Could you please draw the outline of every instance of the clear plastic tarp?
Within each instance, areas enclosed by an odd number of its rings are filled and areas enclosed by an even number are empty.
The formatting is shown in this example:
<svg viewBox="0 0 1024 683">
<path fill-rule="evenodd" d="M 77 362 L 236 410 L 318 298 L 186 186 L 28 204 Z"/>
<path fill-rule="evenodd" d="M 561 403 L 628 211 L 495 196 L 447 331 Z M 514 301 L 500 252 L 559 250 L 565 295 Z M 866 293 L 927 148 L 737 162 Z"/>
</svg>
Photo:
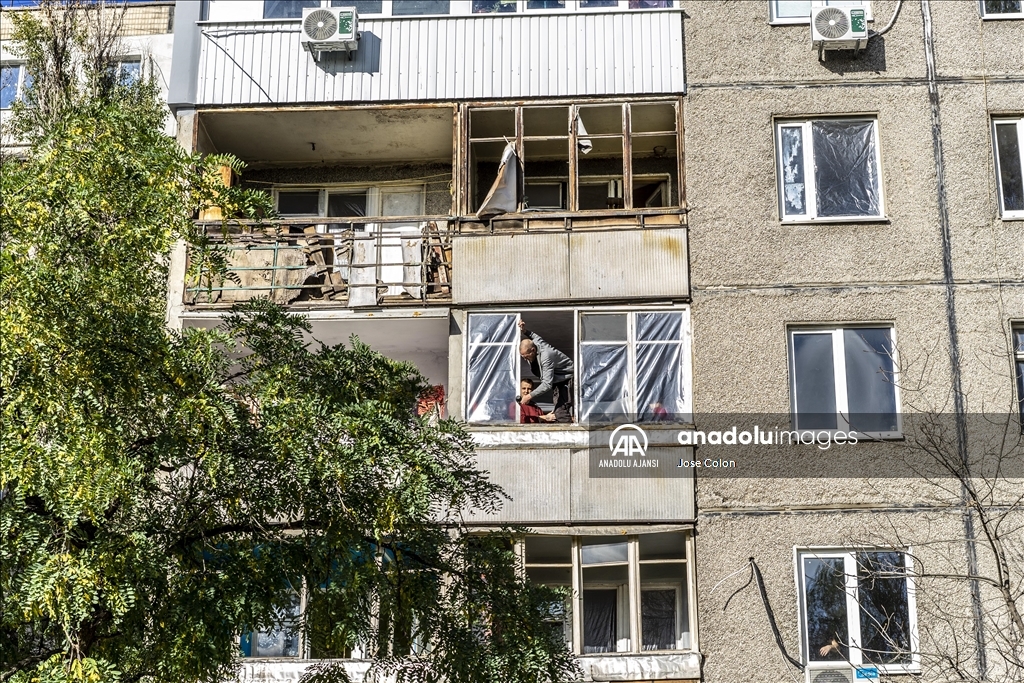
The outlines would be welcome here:
<svg viewBox="0 0 1024 683">
<path fill-rule="evenodd" d="M 818 120 L 812 123 L 812 127 L 818 217 L 873 216 L 880 215 L 879 181 L 873 121 Z"/>
<path fill-rule="evenodd" d="M 803 215 L 807 214 L 803 138 L 803 131 L 801 126 L 788 126 L 780 128 L 782 164 L 783 202 L 785 215 Z"/>
<path fill-rule="evenodd" d="M 518 421 L 518 413 L 515 401 L 518 382 L 518 352 L 517 348 L 518 332 L 517 327 L 518 317 L 513 314 L 471 314 L 469 320 L 468 385 L 467 418 L 469 422 L 484 423 L 509 423 Z"/>
<path fill-rule="evenodd" d="M 584 422 L 606 422 L 629 413 L 628 350 L 626 344 L 581 343 L 582 369 L 580 381 L 580 420 Z"/>
<path fill-rule="evenodd" d="M 793 339 L 794 352 L 793 367 L 795 383 L 795 397 L 798 429 L 837 429 L 835 381 L 832 335 L 829 331 L 824 333 L 794 334 Z"/>
<path fill-rule="evenodd" d="M 682 338 L 682 314 L 673 312 L 637 313 L 637 406 L 638 420 L 649 421 L 677 419 L 685 412 L 683 389 Z"/>
</svg>

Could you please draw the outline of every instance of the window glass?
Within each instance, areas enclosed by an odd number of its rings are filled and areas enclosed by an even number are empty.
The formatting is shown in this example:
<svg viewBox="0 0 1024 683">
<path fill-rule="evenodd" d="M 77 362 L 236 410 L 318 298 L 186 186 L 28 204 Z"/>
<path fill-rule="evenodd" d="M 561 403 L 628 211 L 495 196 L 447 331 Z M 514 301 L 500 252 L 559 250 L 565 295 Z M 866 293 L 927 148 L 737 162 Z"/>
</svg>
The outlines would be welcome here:
<svg viewBox="0 0 1024 683">
<path fill-rule="evenodd" d="M 282 191 L 278 193 L 278 213 L 282 215 L 319 215 L 319 191 Z"/>
<path fill-rule="evenodd" d="M 1021 146 L 1018 131 L 1019 126 L 1015 120 L 1004 123 L 995 123 L 997 157 L 1002 204 L 1002 211 L 1024 211 L 1024 176 L 1021 164 Z"/>
<path fill-rule="evenodd" d="M 565 7 L 565 3 L 564 0 L 527 0 L 527 9 L 561 9 Z"/>
<path fill-rule="evenodd" d="M 818 334 L 795 334 L 793 338 L 793 348 L 794 352 L 793 367 L 795 379 L 795 398 L 797 417 L 797 428 L 802 429 L 833 429 L 837 428 L 836 413 L 836 393 L 833 354 L 832 334 L 827 332 Z"/>
<path fill-rule="evenodd" d="M 672 0 L 629 0 L 628 5 L 629 9 L 644 9 L 671 8 L 673 5 Z"/>
<path fill-rule="evenodd" d="M 407 15 L 429 15 L 448 14 L 450 10 L 450 4 L 449 0 L 401 0 L 393 3 L 392 14 L 396 16 Z"/>
<path fill-rule="evenodd" d="M 889 328 L 854 328 L 844 330 L 844 339 L 850 429 L 865 432 L 897 431 L 895 390 L 893 370 L 893 351 Z"/>
<path fill-rule="evenodd" d="M 821 558 L 804 556 L 803 561 L 806 629 L 809 656 L 812 661 L 848 661 L 849 647 L 849 636 L 847 614 L 847 595 L 845 584 L 844 558 Z M 833 644 L 839 647 L 828 647 Z"/>
<path fill-rule="evenodd" d="M 18 89 L 21 69 L 21 65 L 4 65 L 0 67 L 0 109 L 9 109 L 19 96 Z"/>
<path fill-rule="evenodd" d="M 584 566 L 589 565 L 612 563 L 623 563 L 628 561 L 628 547 L 626 542 L 599 538 L 593 539 L 584 539 L 581 545 L 581 561 Z"/>
<path fill-rule="evenodd" d="M 675 649 L 676 639 L 676 597 L 677 591 L 673 589 L 649 589 L 641 591 L 641 610 L 642 646 L 644 650 L 666 650 Z"/>
<path fill-rule="evenodd" d="M 984 0 L 984 12 L 986 15 L 1001 14 L 1014 14 L 1022 12 L 1022 0 Z"/>
<path fill-rule="evenodd" d="M 582 314 L 581 319 L 581 340 L 585 342 L 596 341 L 627 341 L 627 314 Z"/>
<path fill-rule="evenodd" d="M 1018 361 L 1016 365 L 1017 382 L 1017 386 L 1019 405 L 1019 410 L 1021 417 L 1021 422 L 1024 426 L 1024 361 Z"/>
<path fill-rule="evenodd" d="M 911 629 L 904 554 L 897 552 L 863 552 L 857 554 L 858 602 L 860 614 L 860 641 L 863 660 L 875 664 L 911 664 Z"/>
<path fill-rule="evenodd" d="M 1014 330 L 1014 337 L 1015 339 L 1014 344 L 1014 348 L 1018 354 L 1024 354 L 1024 330 Z"/>
<path fill-rule="evenodd" d="M 779 19 L 790 18 L 809 18 L 811 7 L 811 0 L 774 0 L 775 11 L 774 16 Z"/>
<path fill-rule="evenodd" d="M 331 6 L 340 7 L 354 7 L 357 11 L 357 15 L 383 14 L 382 0 L 331 0 Z"/>
<path fill-rule="evenodd" d="M 807 213 L 806 204 L 806 190 L 804 178 L 804 161 L 803 132 L 801 127 L 787 127 L 780 128 L 781 146 L 781 159 L 784 211 L 784 215 L 802 215 Z"/>
<path fill-rule="evenodd" d="M 871 216 L 880 215 L 880 207 L 873 121 L 855 121 L 821 120 L 812 123 L 812 127 L 817 203 L 817 213 L 818 217 Z"/>
<path fill-rule="evenodd" d="M 617 7 L 618 3 L 618 0 L 580 0 L 580 7 L 586 9 L 608 7 Z"/>
<path fill-rule="evenodd" d="M 301 18 L 303 8 L 320 7 L 320 0 L 264 0 L 263 9 L 263 17 L 268 19 L 273 18 L 281 18 L 285 19 L 294 18 Z"/>
<path fill-rule="evenodd" d="M 517 0 L 473 0 L 472 9 L 472 13 L 505 13 L 517 11 Z"/>
<path fill-rule="evenodd" d="M 618 591 L 614 588 L 584 589 L 583 594 L 583 650 L 585 654 L 616 652 L 616 628 L 618 620 Z"/>
<path fill-rule="evenodd" d="M 133 60 L 120 61 L 118 72 L 118 83 L 123 86 L 131 85 L 138 82 L 141 78 L 141 61 Z"/>
<path fill-rule="evenodd" d="M 525 540 L 525 563 L 530 564 L 560 564 L 571 563 L 571 538 L 556 536 L 528 536 Z"/>
<path fill-rule="evenodd" d="M 279 615 L 279 626 L 267 631 L 258 631 L 251 633 L 249 656 L 256 657 L 299 657 L 299 638 L 297 630 L 301 611 L 301 599 L 299 593 L 296 591 L 291 594 L 291 600 L 281 611 Z"/>
<path fill-rule="evenodd" d="M 639 536 L 639 557 L 640 561 L 650 560 L 685 559 L 685 538 L 683 534 L 676 532 L 671 533 L 646 534 Z"/>
</svg>

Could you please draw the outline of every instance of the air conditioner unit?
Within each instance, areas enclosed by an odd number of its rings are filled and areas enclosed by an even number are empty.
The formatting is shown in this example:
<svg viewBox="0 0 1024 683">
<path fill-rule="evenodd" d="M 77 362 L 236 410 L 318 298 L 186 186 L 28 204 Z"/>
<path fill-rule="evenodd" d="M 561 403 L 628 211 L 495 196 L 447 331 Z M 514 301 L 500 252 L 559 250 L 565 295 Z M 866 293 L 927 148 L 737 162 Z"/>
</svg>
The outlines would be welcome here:
<svg viewBox="0 0 1024 683">
<path fill-rule="evenodd" d="M 316 7 L 303 9 L 300 44 L 319 59 L 319 53 L 326 52 L 345 51 L 351 59 L 358 46 L 358 17 L 356 9 L 351 7 Z"/>
<path fill-rule="evenodd" d="M 815 4 L 811 10 L 810 23 L 813 47 L 819 50 L 858 50 L 867 46 L 868 37 L 866 10 L 862 7 L 847 7 Z"/>
<path fill-rule="evenodd" d="M 876 666 L 855 666 L 842 661 L 836 663 L 814 663 L 805 670 L 807 683 L 877 683 L 879 679 L 879 673 Z"/>
</svg>

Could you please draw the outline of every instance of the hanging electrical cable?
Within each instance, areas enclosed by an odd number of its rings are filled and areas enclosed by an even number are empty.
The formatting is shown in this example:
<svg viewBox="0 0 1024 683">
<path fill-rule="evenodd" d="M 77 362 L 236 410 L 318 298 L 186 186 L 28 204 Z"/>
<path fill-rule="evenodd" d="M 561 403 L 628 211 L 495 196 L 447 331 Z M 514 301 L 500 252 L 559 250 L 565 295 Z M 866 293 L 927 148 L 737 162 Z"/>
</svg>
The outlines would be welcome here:
<svg viewBox="0 0 1024 683">
<path fill-rule="evenodd" d="M 898 0 L 892 16 L 886 26 L 878 31 L 869 31 L 869 38 L 883 35 L 889 31 L 893 27 L 902 7 L 903 0 Z"/>
</svg>

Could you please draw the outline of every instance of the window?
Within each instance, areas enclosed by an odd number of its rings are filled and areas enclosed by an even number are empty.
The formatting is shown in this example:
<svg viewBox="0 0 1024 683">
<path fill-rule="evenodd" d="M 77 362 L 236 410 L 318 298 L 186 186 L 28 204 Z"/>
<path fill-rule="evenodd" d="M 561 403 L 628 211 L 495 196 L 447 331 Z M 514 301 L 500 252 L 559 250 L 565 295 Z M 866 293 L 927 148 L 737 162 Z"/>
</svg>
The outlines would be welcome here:
<svg viewBox="0 0 1024 683">
<path fill-rule="evenodd" d="M 688 536 L 683 531 L 633 536 L 589 536 L 573 537 L 551 536 L 528 536 L 521 542 L 526 575 L 535 583 L 572 589 L 565 605 L 553 606 L 550 611 L 552 627 L 563 634 L 566 642 L 577 654 L 595 654 L 625 652 L 689 650 L 693 647 L 690 636 L 690 601 L 687 559 Z"/>
<path fill-rule="evenodd" d="M 24 64 L 2 64 L 0 68 L 0 109 L 9 109 L 17 101 L 23 99 L 26 91 L 31 87 L 32 79 Z"/>
<path fill-rule="evenodd" d="M 1022 431 L 1024 431 L 1024 323 L 1014 327 L 1012 332 L 1013 340 L 1014 357 L 1016 369 L 1016 374 L 1017 394 Z"/>
<path fill-rule="evenodd" d="M 1024 166 L 1024 119 L 995 119 L 993 125 L 996 170 L 1001 216 L 1005 219 L 1024 219 L 1024 175 L 1021 170 Z"/>
<path fill-rule="evenodd" d="M 812 5 L 811 0 L 769 0 L 770 24 L 809 24 Z M 864 7 L 867 19 L 872 20 L 871 2 L 867 0 L 825 0 L 823 4 L 835 6 L 854 7 Z"/>
<path fill-rule="evenodd" d="M 916 653 L 916 616 L 912 581 L 908 575 L 911 564 L 907 553 L 892 550 L 797 550 L 797 568 L 801 615 L 801 636 L 805 661 L 812 669 L 817 663 L 848 662 L 854 665 L 876 665 L 885 673 L 897 673 L 915 669 L 918 664 Z"/>
<path fill-rule="evenodd" d="M 466 418 L 473 423 L 503 423 L 538 422 L 527 418 L 518 400 L 522 393 L 521 380 L 531 383 L 537 394 L 536 405 L 546 416 L 560 405 L 554 391 L 565 391 L 571 399 L 566 419 L 560 414 L 547 421 L 593 423 L 675 421 L 685 420 L 689 409 L 689 315 L 687 309 L 619 311 L 608 309 L 533 310 L 522 312 L 469 313 L 466 360 Z M 543 384 L 542 369 L 520 356 L 520 319 L 541 349 L 550 345 L 562 360 L 555 372 L 551 394 Z"/>
<path fill-rule="evenodd" d="M 777 123 L 778 187 L 780 213 L 782 221 L 803 221 L 814 220 L 831 221 L 848 219 L 881 218 L 884 214 L 879 173 L 880 161 L 877 139 L 877 121 L 873 119 L 821 119 L 805 121 L 787 121 Z"/>
<path fill-rule="evenodd" d="M 304 591 L 296 590 L 291 593 L 292 601 L 281 610 L 278 624 L 269 630 L 248 632 L 243 634 L 240 639 L 241 654 L 245 657 L 261 657 L 292 658 L 305 657 L 306 651 L 300 631 L 300 620 L 304 610 Z"/>
<path fill-rule="evenodd" d="M 494 108 L 474 108 L 469 111 L 470 195 L 467 208 L 470 213 L 477 212 L 496 183 L 506 147 L 512 145 L 519 163 L 515 168 L 524 175 L 522 192 L 515 203 L 518 211 L 557 210 L 577 211 L 678 206 L 677 101 L 663 102 Z"/>
<path fill-rule="evenodd" d="M 320 0 L 264 0 L 263 7 L 263 18 L 268 19 L 286 19 L 301 18 L 303 13 L 303 9 L 322 6 Z"/>
<path fill-rule="evenodd" d="M 1024 2 L 1021 0 L 982 0 L 981 5 L 982 15 L 983 19 L 1024 19 Z"/>
<path fill-rule="evenodd" d="M 795 429 L 852 431 L 880 437 L 897 436 L 901 429 L 895 378 L 895 351 L 892 327 L 850 327 L 831 329 L 795 329 L 790 331 L 790 368 L 791 398 Z"/>
<path fill-rule="evenodd" d="M 107 67 L 105 73 L 106 77 L 111 84 L 121 86 L 130 86 L 138 82 L 142 79 L 142 62 L 140 58 L 128 58 L 113 61 Z"/>
</svg>

